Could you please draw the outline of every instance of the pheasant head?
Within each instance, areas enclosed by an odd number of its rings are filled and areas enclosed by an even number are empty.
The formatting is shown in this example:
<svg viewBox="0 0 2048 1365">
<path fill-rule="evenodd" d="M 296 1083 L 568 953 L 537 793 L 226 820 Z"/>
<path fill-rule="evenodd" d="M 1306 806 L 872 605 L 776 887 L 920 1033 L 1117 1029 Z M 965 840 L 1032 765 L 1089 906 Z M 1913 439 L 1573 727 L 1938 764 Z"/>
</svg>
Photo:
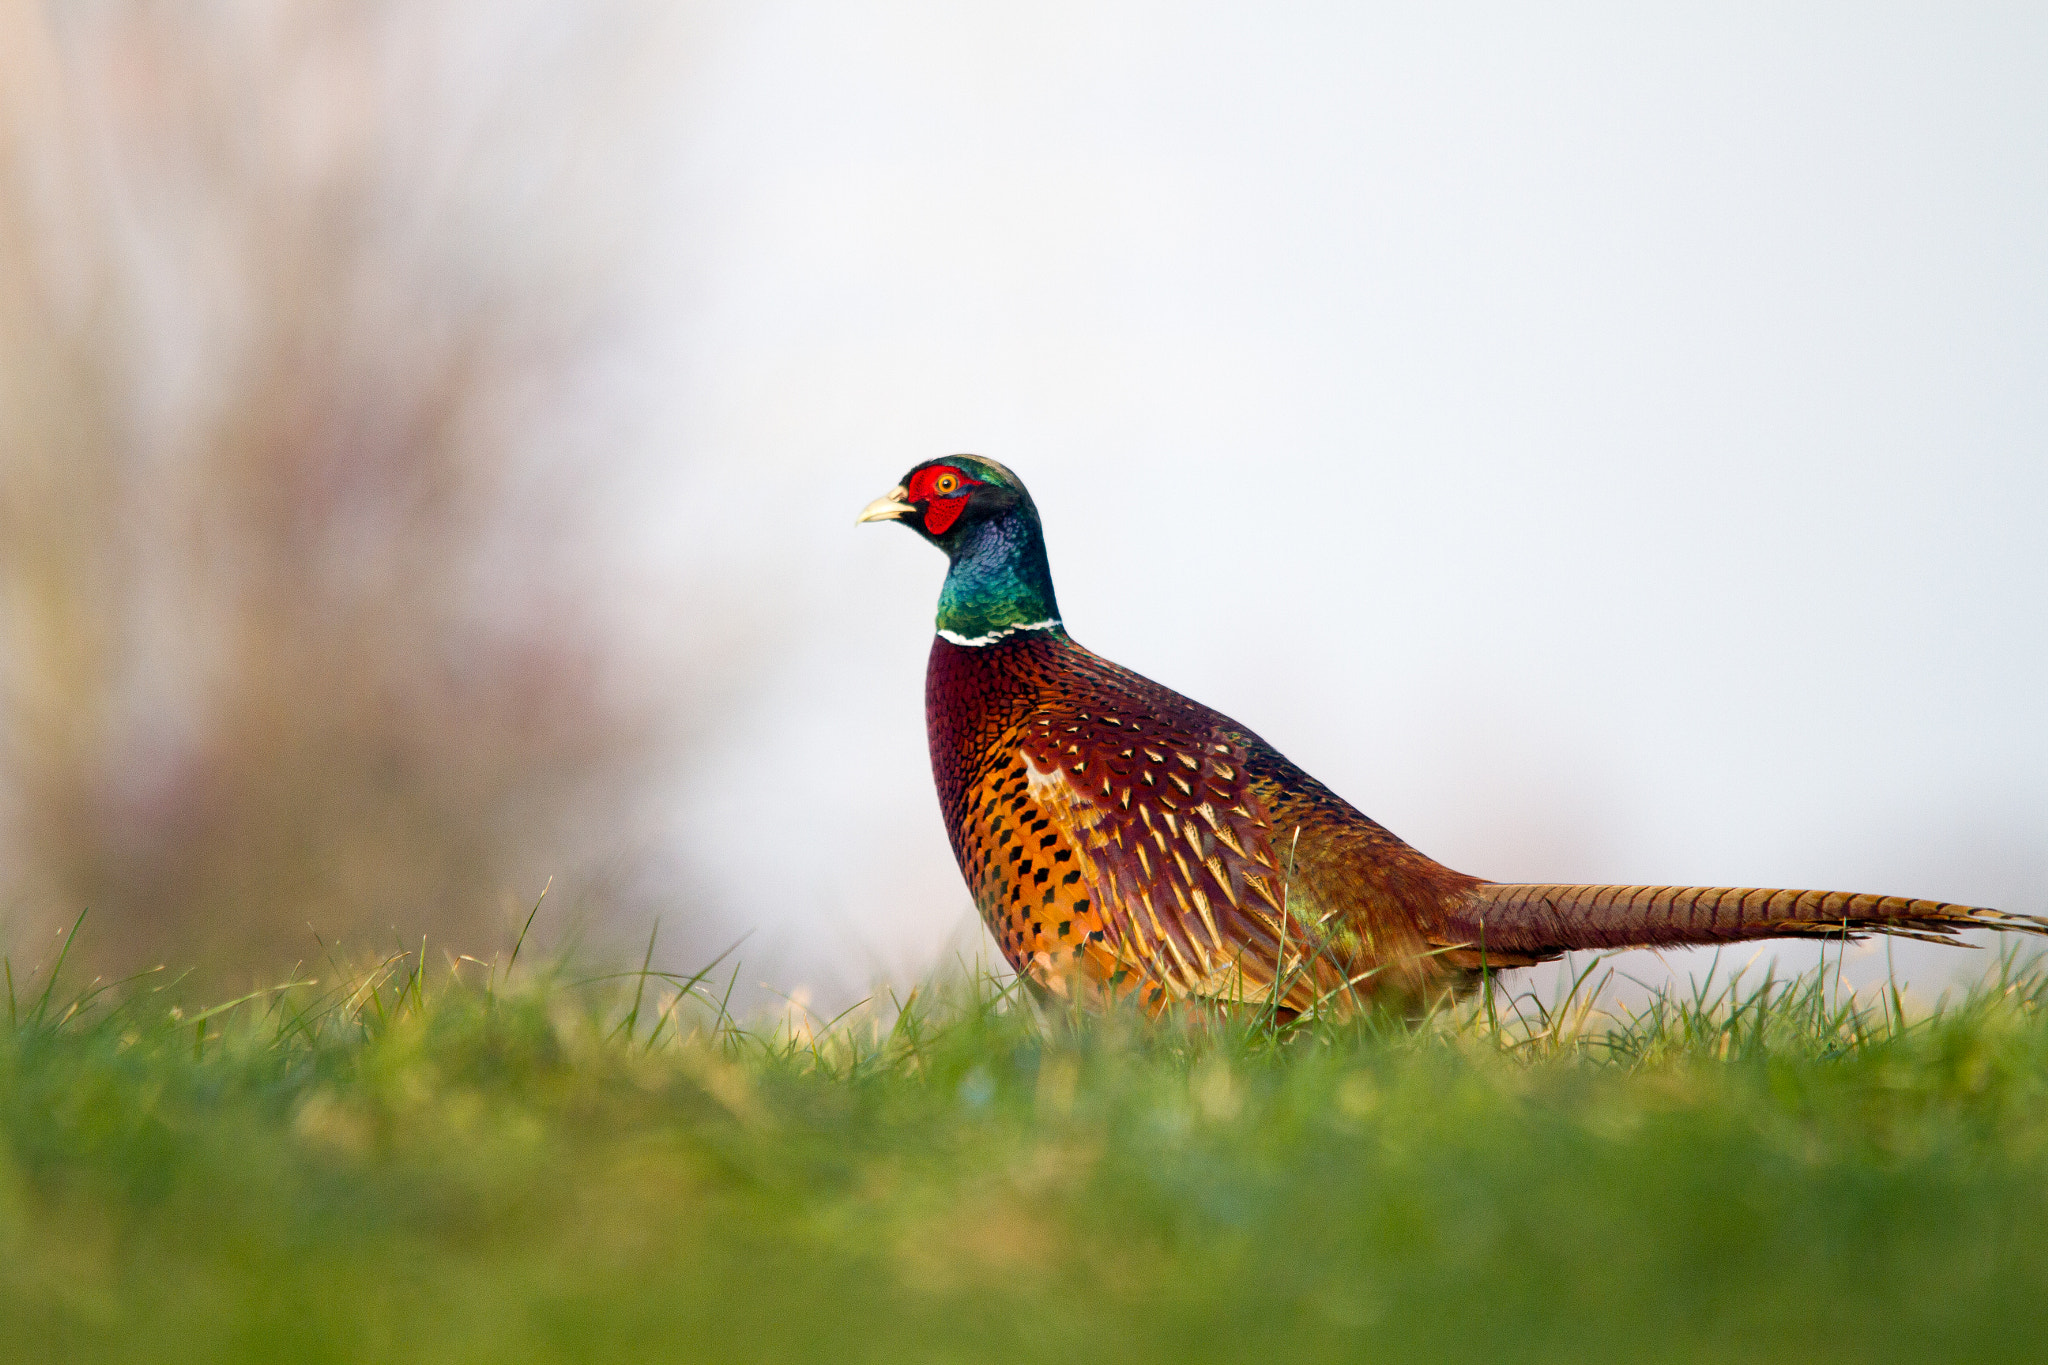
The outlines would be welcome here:
<svg viewBox="0 0 2048 1365">
<path fill-rule="evenodd" d="M 1019 478 L 999 463 L 975 456 L 956 455 L 926 461 L 910 470 L 899 485 L 864 508 L 857 521 L 899 520 L 947 554 L 950 564 L 940 597 L 937 621 L 938 634 L 957 645 L 982 645 L 1020 631 L 1062 631 L 1037 510 Z"/>
</svg>

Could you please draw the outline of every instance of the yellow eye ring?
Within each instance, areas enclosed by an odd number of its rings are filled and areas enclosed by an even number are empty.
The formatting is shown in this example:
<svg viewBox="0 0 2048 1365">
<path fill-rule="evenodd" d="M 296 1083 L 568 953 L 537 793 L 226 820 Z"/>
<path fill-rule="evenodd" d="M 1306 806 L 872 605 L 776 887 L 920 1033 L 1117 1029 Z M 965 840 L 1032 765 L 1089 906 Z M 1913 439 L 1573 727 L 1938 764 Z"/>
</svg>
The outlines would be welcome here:
<svg viewBox="0 0 2048 1365">
<path fill-rule="evenodd" d="M 934 483 L 935 491 L 942 495 L 952 494 L 958 485 L 958 481 L 951 473 L 939 477 Z"/>
</svg>

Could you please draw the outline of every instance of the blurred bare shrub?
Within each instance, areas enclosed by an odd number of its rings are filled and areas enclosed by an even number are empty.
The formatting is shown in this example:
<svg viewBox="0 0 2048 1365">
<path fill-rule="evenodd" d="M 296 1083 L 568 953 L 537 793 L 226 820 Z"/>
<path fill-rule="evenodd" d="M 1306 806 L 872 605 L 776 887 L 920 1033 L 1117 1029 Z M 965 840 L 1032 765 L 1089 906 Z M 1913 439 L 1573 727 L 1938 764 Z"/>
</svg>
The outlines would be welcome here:
<svg viewBox="0 0 2048 1365">
<path fill-rule="evenodd" d="M 0 3 L 0 757 L 10 929 L 17 942 L 90 908 L 97 967 L 194 966 L 215 986 L 315 956 L 312 936 L 384 947 L 424 935 L 459 952 L 500 946 L 511 894 L 530 900 L 547 874 L 601 861 L 629 826 L 664 737 L 659 684 L 607 632 L 588 541 L 604 473 L 548 451 L 616 289 L 604 220 L 574 212 L 618 70 L 542 24 L 551 7 L 299 0 L 292 4 Z"/>
</svg>

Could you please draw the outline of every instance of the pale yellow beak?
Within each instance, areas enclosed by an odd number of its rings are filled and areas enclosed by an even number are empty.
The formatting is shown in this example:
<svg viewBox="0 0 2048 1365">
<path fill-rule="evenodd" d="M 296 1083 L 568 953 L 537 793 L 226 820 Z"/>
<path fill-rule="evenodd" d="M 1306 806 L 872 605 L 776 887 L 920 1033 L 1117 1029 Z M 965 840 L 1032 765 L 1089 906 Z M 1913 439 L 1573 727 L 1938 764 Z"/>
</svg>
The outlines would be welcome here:
<svg viewBox="0 0 2048 1365">
<path fill-rule="evenodd" d="M 868 504 L 857 517 L 856 524 L 876 521 L 900 519 L 915 512 L 915 508 L 907 500 L 907 489 L 899 484 L 887 493 Z"/>
</svg>

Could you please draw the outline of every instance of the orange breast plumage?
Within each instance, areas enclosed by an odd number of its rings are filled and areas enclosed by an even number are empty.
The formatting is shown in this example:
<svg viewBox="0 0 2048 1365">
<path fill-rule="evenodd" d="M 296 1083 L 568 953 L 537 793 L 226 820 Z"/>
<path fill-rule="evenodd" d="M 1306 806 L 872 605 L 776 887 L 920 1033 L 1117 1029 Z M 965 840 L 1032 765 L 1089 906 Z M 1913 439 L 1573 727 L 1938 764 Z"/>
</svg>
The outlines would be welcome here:
<svg viewBox="0 0 2048 1365">
<path fill-rule="evenodd" d="M 1147 1005 L 1189 995 L 1306 1007 L 1321 993 L 1344 986 L 1343 953 L 1313 925 L 1288 910 L 1289 870 L 1276 844 L 1271 817 L 1253 790 L 1255 738 L 1227 718 L 1095 656 L 1058 631 L 1028 631 L 976 648 L 935 639 L 928 669 L 927 714 L 934 772 L 956 856 L 981 914 L 1013 967 L 1056 996 L 1138 993 Z"/>
</svg>

